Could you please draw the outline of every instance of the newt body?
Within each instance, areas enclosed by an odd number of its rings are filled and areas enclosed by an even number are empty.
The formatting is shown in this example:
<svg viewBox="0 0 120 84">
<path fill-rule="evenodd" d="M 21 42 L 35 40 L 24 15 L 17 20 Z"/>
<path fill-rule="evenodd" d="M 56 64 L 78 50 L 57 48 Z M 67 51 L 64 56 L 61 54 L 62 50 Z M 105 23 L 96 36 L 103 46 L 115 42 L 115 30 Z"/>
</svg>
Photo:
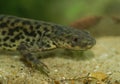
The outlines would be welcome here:
<svg viewBox="0 0 120 84">
<path fill-rule="evenodd" d="M 94 44 L 95 46 L 95 39 L 86 31 L 64 26 L 47 22 L 35 20 L 23 18 L 18 17 L 14 16 L 0 15 L 0 49 L 11 50 L 17 50 L 21 53 L 22 57 L 23 58 L 29 63 L 33 66 L 41 70 L 46 73 L 48 72 L 47 66 L 38 59 L 37 58 L 36 56 L 33 56 L 32 52 L 42 52 L 47 51 L 58 48 L 72 49 L 75 50 L 85 50 L 90 49 Z"/>
</svg>

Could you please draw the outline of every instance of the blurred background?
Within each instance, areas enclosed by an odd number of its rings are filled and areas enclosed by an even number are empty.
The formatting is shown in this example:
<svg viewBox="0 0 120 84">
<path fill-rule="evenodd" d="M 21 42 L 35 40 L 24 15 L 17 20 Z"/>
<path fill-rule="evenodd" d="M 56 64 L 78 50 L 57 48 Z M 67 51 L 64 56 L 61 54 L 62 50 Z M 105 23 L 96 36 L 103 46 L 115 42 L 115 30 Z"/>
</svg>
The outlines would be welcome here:
<svg viewBox="0 0 120 84">
<path fill-rule="evenodd" d="M 84 17 L 94 15 L 105 15 L 105 16 L 117 14 L 117 15 L 120 14 L 120 0 L 0 0 L 0 14 L 2 14 L 13 15 L 21 17 L 31 18 L 39 20 L 45 20 L 43 21 L 53 22 L 55 23 L 67 25 L 73 21 L 82 17 Z"/>
</svg>

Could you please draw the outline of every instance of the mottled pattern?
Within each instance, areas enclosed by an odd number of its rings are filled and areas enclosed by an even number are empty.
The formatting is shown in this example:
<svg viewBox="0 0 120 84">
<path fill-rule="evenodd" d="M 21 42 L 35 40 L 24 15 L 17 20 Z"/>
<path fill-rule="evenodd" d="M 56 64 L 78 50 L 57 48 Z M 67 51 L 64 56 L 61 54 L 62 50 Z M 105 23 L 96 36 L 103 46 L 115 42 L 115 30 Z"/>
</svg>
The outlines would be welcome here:
<svg viewBox="0 0 120 84">
<path fill-rule="evenodd" d="M 14 16 L 10 16 L 0 15 L 0 49 L 11 50 L 17 50 L 21 53 L 22 57 L 23 58 L 25 59 L 27 63 L 28 63 L 32 66 L 33 66 L 39 70 L 43 72 L 44 72 L 47 76 L 49 71 L 47 66 L 43 63 L 34 55 L 31 53 L 42 52 L 50 50 L 57 48 L 61 48 L 77 50 L 85 50 L 91 48 L 95 43 L 95 39 L 86 31 L 82 30 L 78 30 L 74 28 L 62 26 L 57 24 L 50 23 L 42 21 L 33 20 L 29 19 L 16 17 Z"/>
<path fill-rule="evenodd" d="M 0 49 L 6 49 L 15 50 L 20 43 L 22 42 L 26 42 L 31 46 L 37 45 L 40 48 L 45 50 L 46 49 L 59 47 L 66 48 L 70 48 L 74 49 L 74 47 L 78 47 L 80 51 L 81 50 L 86 49 L 91 47 L 95 44 L 95 40 L 88 34 L 88 32 L 81 30 L 79 30 L 63 26 L 51 23 L 40 21 L 34 20 L 23 18 L 19 18 L 14 16 L 10 16 L 0 15 Z M 76 42 L 78 41 L 79 43 Z"/>
</svg>

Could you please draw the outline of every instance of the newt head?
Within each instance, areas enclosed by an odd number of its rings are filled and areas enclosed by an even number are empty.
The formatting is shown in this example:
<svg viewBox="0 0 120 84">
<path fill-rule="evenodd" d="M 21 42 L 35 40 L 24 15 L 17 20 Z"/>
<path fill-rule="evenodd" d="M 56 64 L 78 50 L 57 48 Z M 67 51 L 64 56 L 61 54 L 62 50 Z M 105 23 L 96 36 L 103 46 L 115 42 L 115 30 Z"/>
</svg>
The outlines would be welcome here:
<svg viewBox="0 0 120 84">
<path fill-rule="evenodd" d="M 59 39 L 60 37 L 59 43 L 58 43 L 61 48 L 63 48 L 75 50 L 86 50 L 91 48 L 96 44 L 96 40 L 90 35 L 90 33 L 84 30 L 80 30 L 73 28 L 67 28 L 65 32 L 64 30 L 61 34 L 62 35 L 58 35 L 60 36 L 56 39 Z"/>
</svg>

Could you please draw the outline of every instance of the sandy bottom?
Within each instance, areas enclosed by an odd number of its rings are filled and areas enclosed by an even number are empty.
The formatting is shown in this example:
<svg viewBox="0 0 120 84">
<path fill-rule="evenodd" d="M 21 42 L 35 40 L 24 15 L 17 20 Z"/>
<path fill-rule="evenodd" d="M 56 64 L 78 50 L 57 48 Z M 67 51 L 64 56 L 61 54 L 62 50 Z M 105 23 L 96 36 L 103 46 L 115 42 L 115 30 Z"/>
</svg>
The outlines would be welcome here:
<svg viewBox="0 0 120 84">
<path fill-rule="evenodd" d="M 86 51 L 83 53 L 82 53 L 78 51 L 58 50 L 54 52 L 57 54 L 50 54 L 48 55 L 50 56 L 40 60 L 43 62 L 48 66 L 50 70 L 49 77 L 48 77 L 36 70 L 31 69 L 31 68 L 26 66 L 20 59 L 20 55 L 18 53 L 10 55 L 9 53 L 4 52 L 0 52 L 0 84 L 120 84 L 120 31 L 118 32 L 117 27 L 120 30 L 119 25 L 114 29 L 116 33 L 114 33 L 116 35 L 111 35 L 109 34 L 114 34 L 111 32 L 105 32 L 109 29 L 103 30 L 106 28 L 105 24 L 103 28 L 103 26 L 98 26 L 97 28 L 103 32 L 102 36 L 100 36 L 96 37 L 97 44 L 90 50 Z M 106 25 L 108 26 L 109 24 L 111 27 L 111 31 L 113 30 L 114 27 L 113 24 L 110 23 Z M 91 30 L 93 33 L 94 34 L 96 30 L 93 29 L 94 31 Z M 97 34 L 102 34 L 100 33 L 99 33 Z M 103 24 L 102 22 L 101 25 Z"/>
<path fill-rule="evenodd" d="M 21 61 L 20 60 L 20 55 L 14 55 L 12 56 L 8 54 L 8 55 L 1 54 L 0 59 L 0 84 L 42 84 L 75 84 L 84 83 L 89 81 L 92 80 L 92 82 L 97 81 L 101 82 L 101 84 L 104 82 L 106 84 L 108 84 L 108 82 L 112 83 L 116 82 L 120 82 L 120 50 L 119 52 L 120 44 L 120 37 L 100 37 L 102 38 L 97 38 L 97 44 L 90 50 L 84 52 L 82 56 L 81 57 L 81 52 L 75 51 L 67 51 L 69 52 L 62 50 L 56 52 L 62 53 L 60 54 L 56 54 L 57 56 L 45 58 L 40 60 L 42 61 L 49 67 L 50 71 L 49 77 L 47 77 L 43 74 L 36 70 L 32 70 L 30 67 L 26 67 L 26 65 Z M 92 78 L 89 77 L 94 77 Z"/>
</svg>

